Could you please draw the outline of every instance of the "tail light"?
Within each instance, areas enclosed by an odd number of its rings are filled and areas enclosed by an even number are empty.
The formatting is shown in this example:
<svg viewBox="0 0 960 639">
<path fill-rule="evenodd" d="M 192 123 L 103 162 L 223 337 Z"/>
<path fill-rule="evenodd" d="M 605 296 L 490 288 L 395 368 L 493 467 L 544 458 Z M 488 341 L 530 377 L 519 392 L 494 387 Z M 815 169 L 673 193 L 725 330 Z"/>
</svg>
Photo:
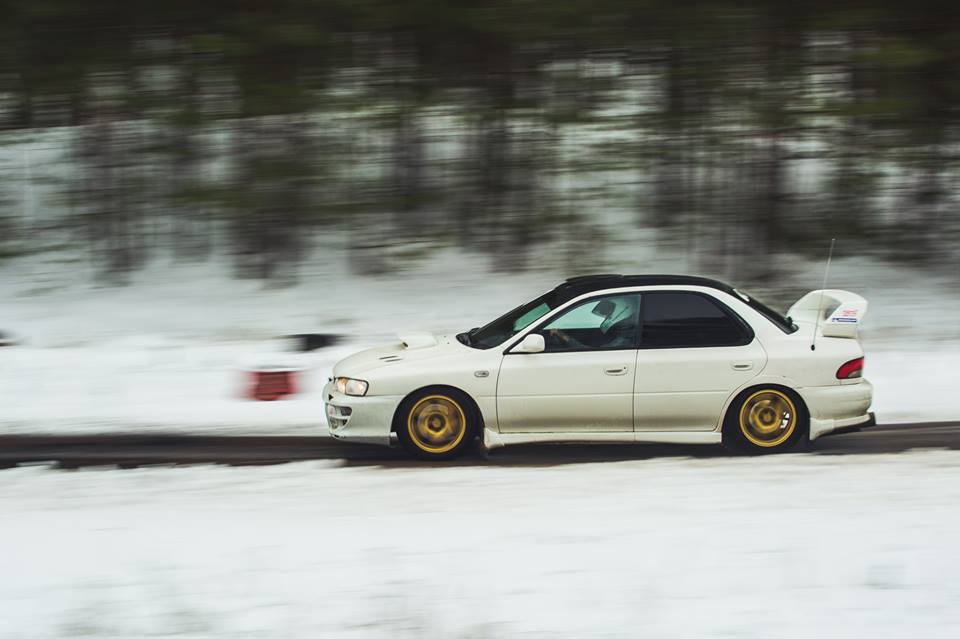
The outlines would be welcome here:
<svg viewBox="0 0 960 639">
<path fill-rule="evenodd" d="M 864 357 L 859 357 L 859 358 L 851 360 L 840 366 L 836 373 L 837 379 L 852 379 L 862 377 L 864 362 Z"/>
</svg>

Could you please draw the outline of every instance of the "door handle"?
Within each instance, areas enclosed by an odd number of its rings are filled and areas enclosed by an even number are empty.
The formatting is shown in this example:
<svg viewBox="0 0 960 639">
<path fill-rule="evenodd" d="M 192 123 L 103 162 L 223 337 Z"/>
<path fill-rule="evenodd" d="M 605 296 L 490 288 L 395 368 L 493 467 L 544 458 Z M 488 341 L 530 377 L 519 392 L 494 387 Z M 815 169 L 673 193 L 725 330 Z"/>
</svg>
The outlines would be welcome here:
<svg viewBox="0 0 960 639">
<path fill-rule="evenodd" d="M 749 370 L 753 368 L 753 362 L 735 362 L 731 364 L 731 365 L 734 370 L 744 371 Z"/>
<path fill-rule="evenodd" d="M 608 375 L 624 375 L 627 371 L 627 367 L 628 366 L 614 367 L 604 369 L 604 373 Z"/>
</svg>

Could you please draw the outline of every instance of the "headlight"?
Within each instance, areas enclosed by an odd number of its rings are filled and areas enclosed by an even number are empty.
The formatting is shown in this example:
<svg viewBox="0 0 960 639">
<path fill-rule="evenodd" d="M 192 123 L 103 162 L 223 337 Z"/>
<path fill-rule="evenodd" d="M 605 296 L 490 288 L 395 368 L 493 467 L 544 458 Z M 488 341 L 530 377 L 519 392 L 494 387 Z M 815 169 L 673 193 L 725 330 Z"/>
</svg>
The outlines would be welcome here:
<svg viewBox="0 0 960 639">
<path fill-rule="evenodd" d="M 365 395 L 368 389 L 368 383 L 365 381 L 344 377 L 339 377 L 335 379 L 335 385 L 338 391 L 343 394 L 355 396 L 361 396 Z"/>
</svg>

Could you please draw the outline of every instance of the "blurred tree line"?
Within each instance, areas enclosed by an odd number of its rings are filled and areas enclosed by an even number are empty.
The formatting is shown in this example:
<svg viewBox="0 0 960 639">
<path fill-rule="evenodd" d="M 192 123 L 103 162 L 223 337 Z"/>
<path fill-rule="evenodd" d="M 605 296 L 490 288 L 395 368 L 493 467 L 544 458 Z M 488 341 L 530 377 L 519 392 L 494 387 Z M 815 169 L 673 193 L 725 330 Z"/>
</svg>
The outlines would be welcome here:
<svg viewBox="0 0 960 639">
<path fill-rule="evenodd" d="M 30 0 L 0 0 L 0 141 L 8 145 L 24 133 L 65 128 L 64 227 L 95 254 L 105 276 L 121 281 L 159 247 L 191 260 L 227 249 L 238 276 L 290 281 L 318 235 L 335 228 L 349 234 L 352 266 L 361 274 L 390 269 L 389 250 L 408 242 L 444 242 L 489 255 L 494 269 L 524 269 L 537 242 L 555 241 L 570 247 L 572 261 L 612 231 L 596 222 L 609 211 L 625 212 L 627 224 L 655 228 L 662 240 L 695 256 L 701 271 L 755 279 L 776 272 L 777 255 L 824 250 L 828 237 L 843 237 L 850 249 L 936 266 L 958 266 L 957 141 L 960 94 L 960 4 L 953 2 L 810 1 L 669 2 L 664 0 L 232 0 Z M 0 235 L 12 238 L 18 229 L 9 192 L 0 192 Z"/>
</svg>

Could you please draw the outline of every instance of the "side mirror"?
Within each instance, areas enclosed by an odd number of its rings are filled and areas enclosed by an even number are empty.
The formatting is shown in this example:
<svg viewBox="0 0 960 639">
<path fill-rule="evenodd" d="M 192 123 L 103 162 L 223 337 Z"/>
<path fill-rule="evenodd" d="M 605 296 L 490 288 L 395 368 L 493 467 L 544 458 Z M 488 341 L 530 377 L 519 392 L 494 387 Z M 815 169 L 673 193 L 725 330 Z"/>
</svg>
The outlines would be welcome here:
<svg viewBox="0 0 960 639">
<path fill-rule="evenodd" d="M 542 335 L 534 333 L 530 333 L 515 347 L 514 352 L 529 353 L 540 353 L 545 351 L 545 341 Z"/>
</svg>

